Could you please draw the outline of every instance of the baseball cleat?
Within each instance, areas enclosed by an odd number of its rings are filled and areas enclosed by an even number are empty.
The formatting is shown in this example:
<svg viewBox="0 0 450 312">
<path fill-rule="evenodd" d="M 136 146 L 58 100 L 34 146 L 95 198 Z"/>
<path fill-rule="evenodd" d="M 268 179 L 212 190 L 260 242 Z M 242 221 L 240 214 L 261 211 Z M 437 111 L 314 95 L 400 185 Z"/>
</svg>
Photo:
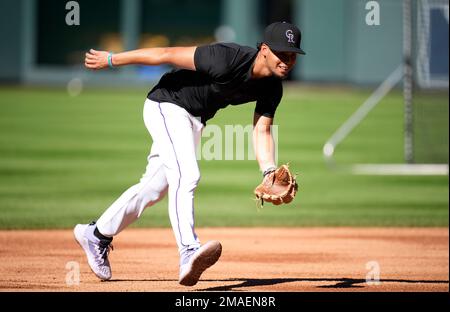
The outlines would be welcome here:
<svg viewBox="0 0 450 312">
<path fill-rule="evenodd" d="M 194 249 L 188 250 L 183 254 L 181 258 L 180 271 L 179 284 L 186 286 L 191 286 L 195 285 L 198 281 L 202 273 L 208 268 L 215 264 L 218 260 L 220 256 L 222 251 L 222 247 L 219 241 L 209 241 L 198 249 Z"/>
<path fill-rule="evenodd" d="M 99 279 L 104 280 L 110 280 L 112 275 L 111 271 L 111 267 L 108 258 L 109 251 L 113 248 L 110 240 L 102 240 L 94 236 L 93 232 L 95 228 L 95 222 L 90 224 L 77 224 L 74 229 L 74 235 L 77 242 L 81 246 L 85 253 L 87 257 L 88 263 L 90 267 L 93 272 Z"/>
</svg>

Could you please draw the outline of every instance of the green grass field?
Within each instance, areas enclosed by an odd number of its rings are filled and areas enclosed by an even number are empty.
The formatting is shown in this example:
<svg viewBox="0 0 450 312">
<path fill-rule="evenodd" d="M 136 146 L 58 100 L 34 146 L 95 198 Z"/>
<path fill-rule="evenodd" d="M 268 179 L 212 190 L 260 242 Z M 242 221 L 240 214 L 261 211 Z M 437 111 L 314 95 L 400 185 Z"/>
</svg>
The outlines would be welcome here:
<svg viewBox="0 0 450 312">
<path fill-rule="evenodd" d="M 0 229 L 32 228 L 70 228 L 77 223 L 85 223 L 97 218 L 124 190 L 138 181 L 144 169 L 151 141 L 142 121 L 142 107 L 147 89 L 107 90 L 86 90 L 78 97 L 69 97 L 65 89 L 10 88 L 0 87 Z M 355 90 L 332 88 L 310 88 L 289 86 L 277 112 L 276 122 L 279 126 L 279 163 L 290 162 L 292 169 L 297 172 L 300 186 L 298 196 L 292 204 L 281 206 L 265 205 L 263 209 L 258 210 L 253 199 L 253 190 L 261 178 L 256 161 L 200 161 L 202 178 L 196 194 L 196 226 L 449 226 L 448 176 L 358 176 L 339 171 L 332 171 L 327 168 L 322 157 L 322 146 L 330 136 L 368 96 L 371 90 Z M 403 163 L 403 100 L 400 92 L 393 92 L 379 104 L 369 116 L 336 150 L 336 161 L 340 164 L 363 163 Z M 218 125 L 251 123 L 254 104 L 226 108 L 209 123 Z M 133 226 L 169 226 L 166 199 L 147 210 Z M 439 127 L 448 130 L 448 117 Z M 442 149 L 448 150 L 448 139 Z M 443 106 L 448 110 L 448 101 Z"/>
</svg>

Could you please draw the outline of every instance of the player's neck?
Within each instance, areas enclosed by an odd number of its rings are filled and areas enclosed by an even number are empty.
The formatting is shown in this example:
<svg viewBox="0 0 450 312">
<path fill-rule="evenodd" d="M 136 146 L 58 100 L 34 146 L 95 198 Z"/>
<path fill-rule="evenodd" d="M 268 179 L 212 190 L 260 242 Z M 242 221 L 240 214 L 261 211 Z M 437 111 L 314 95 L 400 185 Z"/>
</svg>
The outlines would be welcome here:
<svg viewBox="0 0 450 312">
<path fill-rule="evenodd" d="M 253 79 L 257 79 L 272 76 L 272 72 L 270 70 L 266 65 L 266 63 L 263 55 L 259 52 L 258 53 L 254 62 L 252 72 L 252 77 Z"/>
</svg>

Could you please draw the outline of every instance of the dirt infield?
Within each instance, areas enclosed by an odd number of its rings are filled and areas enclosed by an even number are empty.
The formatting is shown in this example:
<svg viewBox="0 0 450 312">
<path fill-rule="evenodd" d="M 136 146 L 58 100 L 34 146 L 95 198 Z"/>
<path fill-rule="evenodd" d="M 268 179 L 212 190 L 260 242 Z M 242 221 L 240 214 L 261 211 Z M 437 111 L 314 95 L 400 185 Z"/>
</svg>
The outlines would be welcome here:
<svg viewBox="0 0 450 312">
<path fill-rule="evenodd" d="M 218 263 L 203 274 L 201 281 L 195 287 L 185 287 L 178 285 L 178 256 L 173 235 L 170 229 L 127 229 L 113 240 L 115 249 L 110 255 L 114 277 L 108 282 L 101 282 L 91 273 L 81 249 L 74 241 L 71 230 L 21 231 L 0 231 L 0 291 L 7 291 L 286 291 L 290 292 L 311 291 L 449 291 L 449 228 L 205 228 L 196 230 L 203 241 L 214 239 L 221 240 L 223 247 L 222 256 Z M 380 283 L 376 285 L 367 284 L 366 277 L 376 281 L 378 268 Z M 75 284 L 78 264 L 80 283 Z"/>
</svg>

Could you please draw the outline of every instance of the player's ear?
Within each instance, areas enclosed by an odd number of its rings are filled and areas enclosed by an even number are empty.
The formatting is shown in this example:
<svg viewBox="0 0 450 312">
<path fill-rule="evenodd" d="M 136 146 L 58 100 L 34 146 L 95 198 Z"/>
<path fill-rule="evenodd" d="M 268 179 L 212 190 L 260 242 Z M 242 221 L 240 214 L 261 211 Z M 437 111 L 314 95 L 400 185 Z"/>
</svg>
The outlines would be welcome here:
<svg viewBox="0 0 450 312">
<path fill-rule="evenodd" d="M 268 46 L 264 43 L 262 43 L 260 49 L 261 52 L 264 57 L 268 57 L 267 56 L 270 50 Z"/>
</svg>

